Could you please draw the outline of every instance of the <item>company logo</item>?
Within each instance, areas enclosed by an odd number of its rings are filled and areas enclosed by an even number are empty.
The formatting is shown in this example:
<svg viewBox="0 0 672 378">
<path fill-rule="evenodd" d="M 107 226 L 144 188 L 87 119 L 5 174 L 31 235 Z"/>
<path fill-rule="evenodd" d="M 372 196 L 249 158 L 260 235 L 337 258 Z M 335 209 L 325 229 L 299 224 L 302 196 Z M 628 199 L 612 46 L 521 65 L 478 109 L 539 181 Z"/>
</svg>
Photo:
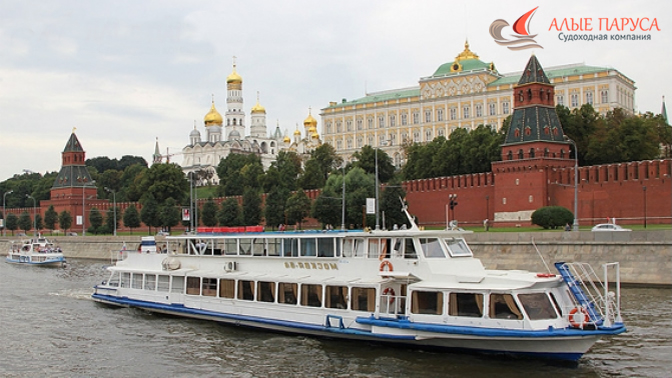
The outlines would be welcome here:
<svg viewBox="0 0 672 378">
<path fill-rule="evenodd" d="M 506 20 L 500 19 L 495 20 L 490 26 L 489 31 L 490 34 L 497 44 L 504 46 L 511 50 L 521 50 L 533 48 L 543 48 L 533 39 L 538 34 L 530 35 L 529 30 L 529 24 L 532 16 L 538 7 L 536 7 L 529 11 L 516 20 L 512 28 L 516 34 L 511 35 L 512 39 L 507 39 L 502 36 L 502 29 L 510 25 Z"/>
</svg>

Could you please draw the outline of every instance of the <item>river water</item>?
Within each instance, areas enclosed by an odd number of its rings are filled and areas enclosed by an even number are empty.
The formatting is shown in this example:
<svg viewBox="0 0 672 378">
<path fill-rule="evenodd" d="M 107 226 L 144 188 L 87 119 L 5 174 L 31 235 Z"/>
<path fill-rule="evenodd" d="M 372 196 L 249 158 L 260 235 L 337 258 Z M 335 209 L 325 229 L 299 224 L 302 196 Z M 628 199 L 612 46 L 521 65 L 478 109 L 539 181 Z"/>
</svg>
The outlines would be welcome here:
<svg viewBox="0 0 672 378">
<path fill-rule="evenodd" d="M 0 263 L 0 376 L 10 377 L 286 377 L 517 377 L 551 375 L 566 377 L 669 377 L 672 373 L 672 288 L 625 288 L 622 293 L 622 314 L 629 332 L 600 342 L 573 367 L 542 361 L 419 351 L 364 343 L 291 336 L 216 324 L 210 322 L 155 315 L 134 309 L 104 307 L 90 300 L 91 287 L 105 278 L 102 261 L 72 260 L 66 268 L 41 268 Z"/>
</svg>

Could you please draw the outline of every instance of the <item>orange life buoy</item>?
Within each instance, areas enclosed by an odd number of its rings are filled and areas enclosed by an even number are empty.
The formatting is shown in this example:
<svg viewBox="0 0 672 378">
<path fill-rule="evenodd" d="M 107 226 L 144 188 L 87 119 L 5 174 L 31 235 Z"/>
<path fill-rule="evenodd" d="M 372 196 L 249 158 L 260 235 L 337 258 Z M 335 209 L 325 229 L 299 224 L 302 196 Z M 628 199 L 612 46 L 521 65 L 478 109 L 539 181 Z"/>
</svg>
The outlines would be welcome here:
<svg viewBox="0 0 672 378">
<path fill-rule="evenodd" d="M 569 316 L 569 321 L 572 326 L 576 328 L 583 328 L 584 325 L 589 322 L 589 314 L 584 308 L 580 307 L 576 307 L 570 311 Z M 581 319 L 581 314 L 583 316 Z M 577 316 L 578 313 L 578 318 Z"/>
<path fill-rule="evenodd" d="M 393 267 L 390 261 L 386 260 L 381 262 L 379 270 L 381 271 L 379 272 L 384 272 L 385 270 L 386 265 L 387 267 L 389 272 L 391 272 L 393 271 Z"/>
<path fill-rule="evenodd" d="M 396 296 L 394 289 L 390 287 L 388 287 L 383 290 L 382 295 L 388 295 L 390 296 L 389 303 L 391 305 L 393 305 L 395 300 L 395 296 Z"/>
</svg>

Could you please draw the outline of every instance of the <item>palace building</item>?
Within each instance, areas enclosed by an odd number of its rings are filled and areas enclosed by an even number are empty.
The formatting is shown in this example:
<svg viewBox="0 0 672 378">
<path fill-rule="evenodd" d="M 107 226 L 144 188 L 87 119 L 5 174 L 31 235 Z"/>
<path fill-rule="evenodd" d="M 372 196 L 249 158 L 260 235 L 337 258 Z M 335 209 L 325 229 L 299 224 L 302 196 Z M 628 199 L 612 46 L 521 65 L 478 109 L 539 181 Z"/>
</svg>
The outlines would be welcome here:
<svg viewBox="0 0 672 378">
<path fill-rule="evenodd" d="M 233 71 L 227 78 L 227 109 L 224 118 L 217 110 L 213 99 L 209 112 L 204 116 L 205 139 L 195 125 L 189 136 L 189 144 L 184 147 L 182 151 L 183 159 L 182 168 L 186 175 L 192 172 L 205 171 L 213 184 L 218 184 L 219 180 L 216 171 L 219 162 L 231 153 L 244 154 L 255 154 L 259 156 L 266 170 L 276 159 L 278 152 L 282 150 L 295 151 L 300 155 L 307 154 L 322 143 L 317 130 L 317 122 L 310 113 L 304 122 L 305 132 L 301 132 L 297 126 L 291 139 L 287 132 L 283 135 L 278 124 L 273 133 L 269 134 L 267 130 L 266 117 L 266 109 L 259 102 L 259 97 L 257 93 L 257 102 L 251 109 L 249 135 L 245 135 L 247 125 L 243 101 L 243 80 L 236 70 L 236 65 L 234 61 Z M 154 156 L 155 162 L 161 162 L 161 156 L 158 152 L 158 142 Z"/>
<path fill-rule="evenodd" d="M 428 142 L 439 136 L 447 137 L 458 128 L 473 129 L 482 124 L 499 129 L 506 118 L 511 115 L 514 102 L 514 87 L 519 81 L 523 72 L 499 73 L 494 63 L 481 61 L 477 54 L 471 51 L 467 41 L 463 50 L 452 62 L 444 63 L 430 76 L 420 78 L 418 86 L 368 93 L 362 98 L 331 103 L 321 111 L 323 127 L 323 141 L 333 145 L 339 155 L 348 160 L 365 145 L 381 148 L 392 158 L 395 165 L 400 166 L 404 164 L 403 147 L 404 143 L 419 143 Z M 618 107 L 629 113 L 634 113 L 636 88 L 633 81 L 614 68 L 573 64 L 547 68 L 545 72 L 551 84 L 555 86 L 553 102 L 573 109 L 589 103 L 602 115 Z"/>
</svg>

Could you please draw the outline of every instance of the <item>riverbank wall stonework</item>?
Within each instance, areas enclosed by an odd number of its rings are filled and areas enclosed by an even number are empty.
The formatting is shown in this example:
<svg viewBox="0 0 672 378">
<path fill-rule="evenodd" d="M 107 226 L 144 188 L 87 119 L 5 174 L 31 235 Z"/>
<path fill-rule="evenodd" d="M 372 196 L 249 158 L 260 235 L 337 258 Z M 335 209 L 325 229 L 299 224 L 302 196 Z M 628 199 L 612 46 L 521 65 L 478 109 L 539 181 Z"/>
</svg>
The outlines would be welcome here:
<svg viewBox="0 0 672 378">
<path fill-rule="evenodd" d="M 672 286 L 672 230 L 658 231 L 608 232 L 484 232 L 467 234 L 466 238 L 474 253 L 488 269 L 515 269 L 536 272 L 547 272 L 544 262 L 548 265 L 552 273 L 556 273 L 553 263 L 559 261 L 589 263 L 596 271 L 599 277 L 603 275 L 601 266 L 606 263 L 620 262 L 620 280 L 627 284 L 660 285 Z M 136 250 L 140 242 L 140 236 L 107 236 L 65 237 L 61 236 L 52 238 L 64 251 L 66 258 L 107 260 L 111 260 L 113 254 L 118 252 L 125 242 L 128 250 Z M 21 238 L 9 237 L 0 238 L 0 254 L 6 255 L 11 241 Z M 157 237 L 157 245 L 161 246 L 166 240 L 162 237 Z M 610 281 L 615 278 L 610 275 Z"/>
</svg>

